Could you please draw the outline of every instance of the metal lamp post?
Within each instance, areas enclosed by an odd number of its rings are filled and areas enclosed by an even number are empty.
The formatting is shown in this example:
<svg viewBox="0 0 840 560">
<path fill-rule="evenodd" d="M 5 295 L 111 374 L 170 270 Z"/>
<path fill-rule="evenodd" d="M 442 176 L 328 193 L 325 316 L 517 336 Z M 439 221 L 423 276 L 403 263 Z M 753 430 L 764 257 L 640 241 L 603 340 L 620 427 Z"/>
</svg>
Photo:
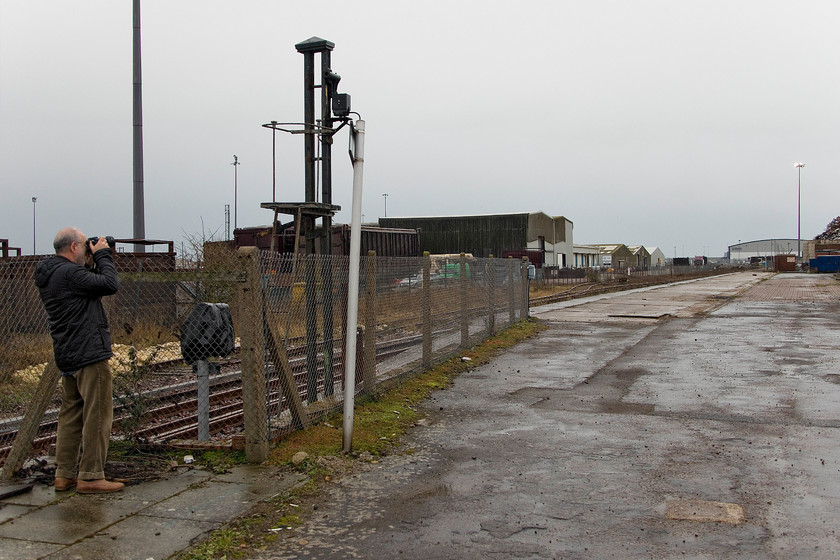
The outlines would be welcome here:
<svg viewBox="0 0 840 560">
<path fill-rule="evenodd" d="M 234 230 L 237 229 L 237 221 L 238 209 L 237 205 L 238 175 L 238 165 L 240 165 L 238 161 L 238 157 L 233 154 L 234 162 L 230 164 L 234 166 L 235 178 L 234 206 Z"/>
<path fill-rule="evenodd" d="M 806 164 L 799 162 L 794 164 L 798 171 L 798 217 L 797 242 L 797 258 L 802 258 L 801 249 L 801 170 Z"/>
<path fill-rule="evenodd" d="M 36 255 L 36 207 L 37 197 L 32 196 L 32 200 L 33 206 L 33 255 Z"/>
<path fill-rule="evenodd" d="M 384 199 L 384 217 L 387 217 L 387 197 L 389 196 L 388 193 L 383 193 L 382 195 Z"/>
</svg>

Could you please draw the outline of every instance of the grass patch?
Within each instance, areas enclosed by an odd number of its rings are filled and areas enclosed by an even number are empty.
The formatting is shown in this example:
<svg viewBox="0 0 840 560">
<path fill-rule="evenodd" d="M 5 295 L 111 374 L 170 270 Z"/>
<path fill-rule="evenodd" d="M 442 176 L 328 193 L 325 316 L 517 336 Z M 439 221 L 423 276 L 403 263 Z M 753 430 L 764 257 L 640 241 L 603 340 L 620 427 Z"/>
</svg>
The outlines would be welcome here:
<svg viewBox="0 0 840 560">
<path fill-rule="evenodd" d="M 246 464 L 247 460 L 244 451 L 210 450 L 206 451 L 193 453 L 196 462 L 201 466 L 217 474 L 223 474 L 229 472 L 231 468 L 237 465 Z"/>
<path fill-rule="evenodd" d="M 296 527 L 304 523 L 315 510 L 315 502 L 325 484 L 360 467 L 363 461 L 375 462 L 377 458 L 394 450 L 401 438 L 422 417 L 416 408 L 435 391 L 447 388 L 460 373 L 488 363 L 505 349 L 534 336 L 547 327 L 539 320 L 523 320 L 461 354 L 472 359 L 466 362 L 453 358 L 378 395 L 357 400 L 354 414 L 353 454 L 342 453 L 342 414 L 334 414 L 307 430 L 294 432 L 272 450 L 268 463 L 306 474 L 308 480 L 289 492 L 262 503 L 250 516 L 236 520 L 212 534 L 208 540 L 177 556 L 178 560 L 240 559 L 248 557 L 253 550 L 263 550 L 289 527 Z M 299 452 L 307 453 L 307 458 L 296 465 L 291 460 Z"/>
</svg>

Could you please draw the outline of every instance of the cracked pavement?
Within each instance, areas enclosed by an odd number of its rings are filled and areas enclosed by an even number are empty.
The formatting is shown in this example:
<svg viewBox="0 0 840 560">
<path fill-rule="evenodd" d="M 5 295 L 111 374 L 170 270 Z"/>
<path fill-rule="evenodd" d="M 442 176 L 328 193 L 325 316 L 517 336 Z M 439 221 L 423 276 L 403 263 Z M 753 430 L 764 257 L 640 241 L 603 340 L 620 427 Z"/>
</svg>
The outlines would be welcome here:
<svg viewBox="0 0 840 560">
<path fill-rule="evenodd" d="M 424 406 L 425 422 L 410 432 L 397 452 L 330 485 L 305 524 L 285 533 L 255 558 L 716 558 L 835 558 L 840 556 L 840 298 L 840 283 L 828 275 L 739 273 L 532 309 L 532 315 L 548 322 L 550 329 L 510 350 L 491 363 L 459 376 L 448 390 L 437 392 Z M 736 510 L 742 517 L 725 517 Z"/>
</svg>

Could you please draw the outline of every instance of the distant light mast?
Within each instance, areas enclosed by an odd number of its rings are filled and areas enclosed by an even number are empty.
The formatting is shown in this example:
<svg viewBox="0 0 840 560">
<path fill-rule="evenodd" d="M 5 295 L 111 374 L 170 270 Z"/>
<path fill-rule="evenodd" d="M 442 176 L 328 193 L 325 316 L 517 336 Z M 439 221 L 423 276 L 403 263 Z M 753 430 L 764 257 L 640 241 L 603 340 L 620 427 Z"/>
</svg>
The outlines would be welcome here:
<svg viewBox="0 0 840 560">
<path fill-rule="evenodd" d="M 235 186 L 234 193 L 234 233 L 238 226 L 237 223 L 238 208 L 237 204 L 238 178 L 238 174 L 237 169 L 240 164 L 238 161 L 237 155 L 233 155 L 234 160 L 231 164 L 234 168 L 234 175 L 235 179 L 234 186 Z"/>
<path fill-rule="evenodd" d="M 133 180 L 133 239 L 145 239 L 143 152 L 142 117 L 142 92 L 141 49 L 140 16 L 140 0 L 133 0 Z M 134 251 L 140 253 L 145 252 L 145 245 L 135 243 Z"/>
<path fill-rule="evenodd" d="M 801 169 L 806 165 L 800 161 L 794 165 L 798 170 L 798 203 L 797 207 L 798 219 L 797 242 L 797 258 L 802 259 L 801 246 Z"/>
</svg>

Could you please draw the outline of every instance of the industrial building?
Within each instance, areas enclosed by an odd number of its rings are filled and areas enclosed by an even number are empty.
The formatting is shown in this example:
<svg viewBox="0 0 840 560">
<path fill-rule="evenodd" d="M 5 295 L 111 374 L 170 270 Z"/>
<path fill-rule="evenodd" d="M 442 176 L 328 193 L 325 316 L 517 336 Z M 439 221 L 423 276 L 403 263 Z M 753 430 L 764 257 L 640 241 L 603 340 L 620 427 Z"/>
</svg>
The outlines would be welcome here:
<svg viewBox="0 0 840 560">
<path fill-rule="evenodd" d="M 746 262 L 753 258 L 761 258 L 774 257 L 777 255 L 796 255 L 798 251 L 799 247 L 803 247 L 809 240 L 801 240 L 798 244 L 796 239 L 782 238 L 777 239 L 769 239 L 741 242 L 729 246 L 725 256 L 731 262 Z"/>
<path fill-rule="evenodd" d="M 636 268 L 648 269 L 650 266 L 650 259 L 651 255 L 645 247 L 640 245 L 635 246 L 628 246 L 628 248 L 633 254 L 632 266 Z"/>
<path fill-rule="evenodd" d="M 808 260 L 823 256 L 835 256 L 840 255 L 840 238 L 838 239 L 830 239 L 824 240 L 820 239 L 812 240 L 803 243 L 802 249 L 803 253 L 803 259 Z"/>
<path fill-rule="evenodd" d="M 646 251 L 639 251 L 639 257 L 632 251 L 624 244 L 587 244 L 585 245 L 575 245 L 576 260 L 582 263 L 575 266 L 587 267 L 610 268 L 621 269 L 631 267 L 644 267 L 647 265 L 641 264 L 637 264 L 638 258 L 644 255 L 650 256 Z"/>
<path fill-rule="evenodd" d="M 573 265 L 573 223 L 562 216 L 552 217 L 542 212 L 517 213 L 482 215 L 412 217 L 384 217 L 379 219 L 379 225 L 385 228 L 418 229 L 420 234 L 420 250 L 435 254 L 471 253 L 474 257 L 501 257 L 518 252 L 539 252 L 543 264 L 547 266 L 569 267 Z"/>
<path fill-rule="evenodd" d="M 573 247 L 573 267 L 578 268 L 589 268 L 599 266 L 600 261 L 599 256 L 600 251 L 596 246 L 582 245 L 575 244 Z"/>
<path fill-rule="evenodd" d="M 658 247 L 645 246 L 650 256 L 650 267 L 661 267 L 665 266 L 666 262 L 666 258 L 664 252 Z"/>
</svg>

